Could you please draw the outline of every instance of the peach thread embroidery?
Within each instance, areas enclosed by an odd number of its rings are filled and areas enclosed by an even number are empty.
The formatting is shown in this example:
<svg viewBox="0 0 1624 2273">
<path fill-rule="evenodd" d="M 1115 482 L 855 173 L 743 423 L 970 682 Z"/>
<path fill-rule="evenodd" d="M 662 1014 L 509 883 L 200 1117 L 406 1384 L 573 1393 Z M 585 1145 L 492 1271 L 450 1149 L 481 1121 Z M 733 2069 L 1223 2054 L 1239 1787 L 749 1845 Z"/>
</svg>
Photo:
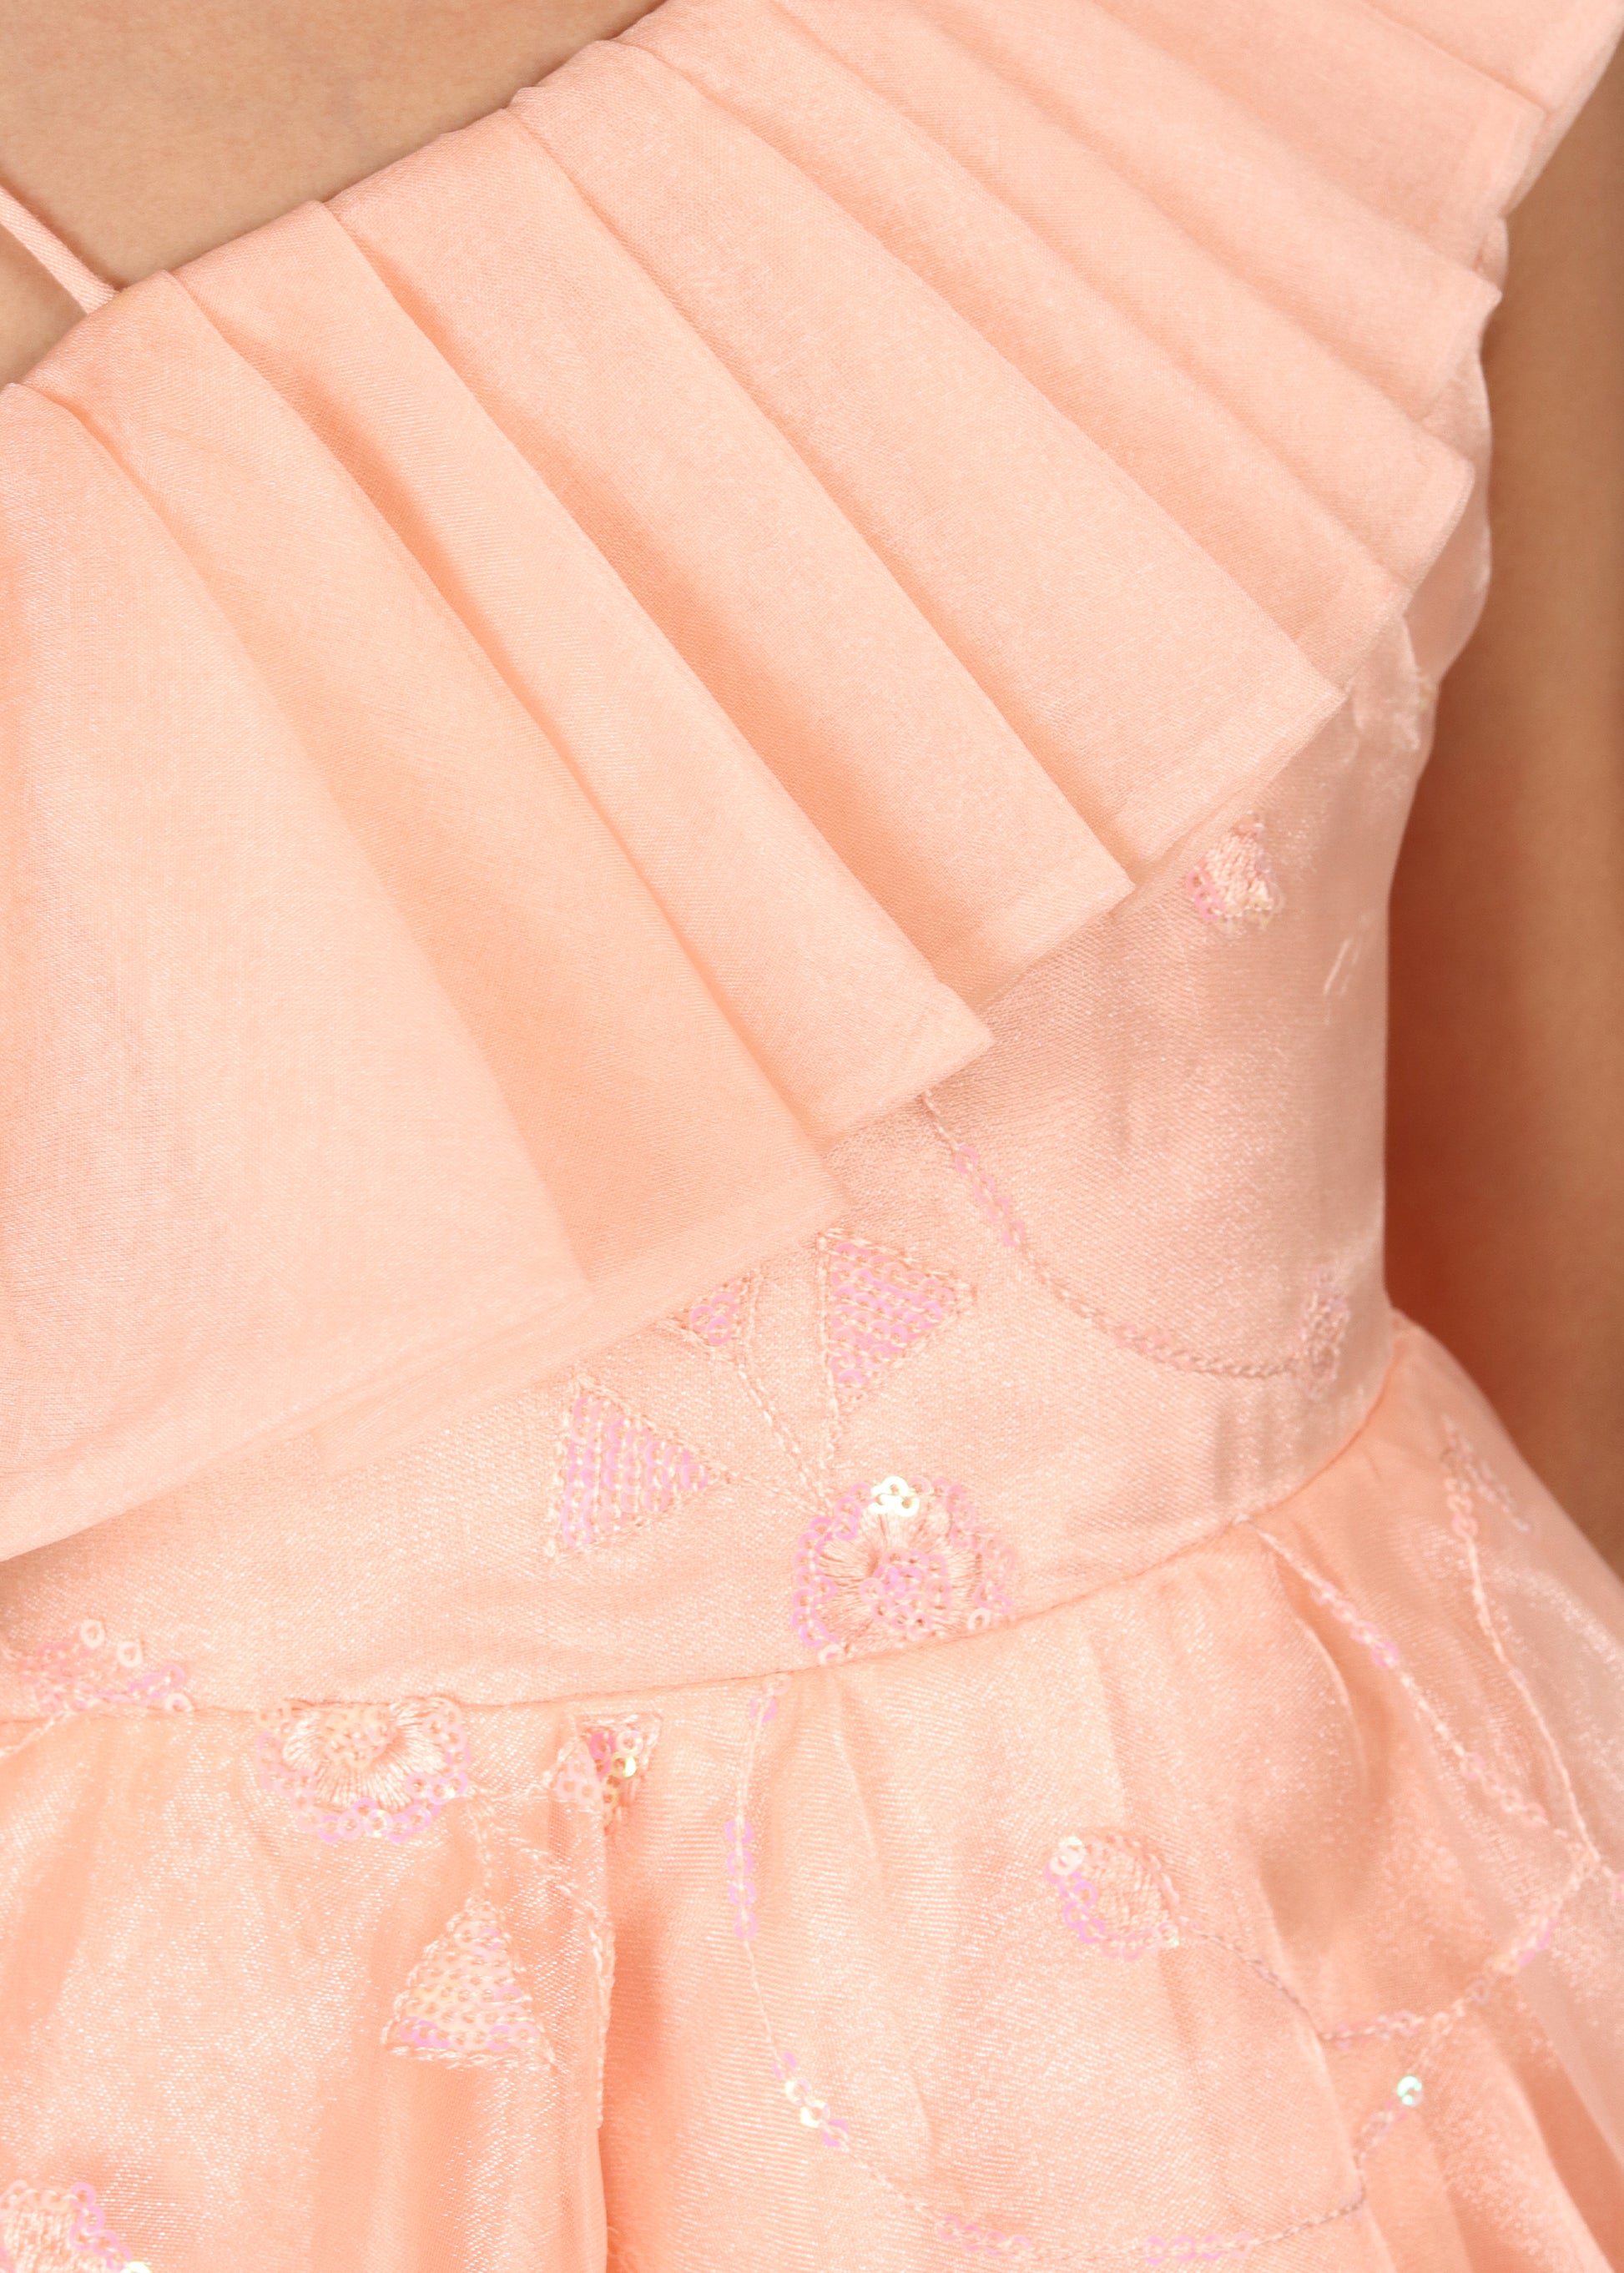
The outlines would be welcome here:
<svg viewBox="0 0 1624 2273">
<path fill-rule="evenodd" d="M 798 1637 L 824 1662 L 960 1632 L 981 1631 L 1011 1617 L 1009 1550 L 980 1525 L 967 1493 L 955 1482 L 890 1475 L 870 1486 L 848 1488 L 832 1510 L 820 1512 L 803 1534 L 798 1548 L 794 1624 Z"/>
<path fill-rule="evenodd" d="M 666 1515 L 685 1498 L 707 1490 L 718 1478 L 688 1447 L 667 1437 L 589 1379 L 578 1379 L 567 1405 L 560 1435 L 550 1505 L 553 1534 L 546 1542 L 545 1553 L 588 1550 Z"/>
<path fill-rule="evenodd" d="M 0 2196 L 0 2273 L 147 2273 L 147 2268 L 132 2260 L 119 2237 L 109 2228 L 94 2190 L 82 2181 L 63 2187 L 36 2187 L 19 2180 L 11 2183 Z"/>
<path fill-rule="evenodd" d="M 462 2067 L 511 2063 L 549 2052 L 529 1995 L 515 1969 L 500 1914 L 489 1897 L 476 1892 L 424 1953 L 397 1998 L 381 2040 L 394 2054 Z"/>
<path fill-rule="evenodd" d="M 1027 2264 L 1034 2261 L 1034 2247 L 1028 2237 L 1003 2230 L 951 2210 L 944 2210 L 936 2217 L 933 2229 L 935 2238 L 952 2243 L 970 2255 Z"/>
<path fill-rule="evenodd" d="M 729 1899 L 733 1916 L 733 1932 L 737 1939 L 746 1942 L 754 1939 L 756 1921 L 756 1835 L 750 1822 L 741 1815 L 729 1819 L 724 1827 Z"/>
<path fill-rule="evenodd" d="M 1207 923 L 1229 932 L 1261 927 L 1271 922 L 1285 905 L 1284 894 L 1265 844 L 1265 824 L 1255 817 L 1240 821 L 1212 846 L 1185 878 L 1185 891 L 1196 911 Z"/>
<path fill-rule="evenodd" d="M 191 1709 L 186 1669 L 174 1662 L 147 1665 L 139 1639 L 111 1640 L 101 1621 L 86 1620 L 70 1635 L 46 1645 L 21 1659 L 20 1676 L 40 1711 L 55 1719 L 102 1709 Z"/>
<path fill-rule="evenodd" d="M 1110 1831 L 1064 1837 L 1045 1869 L 1058 1893 L 1063 1917 L 1087 1953 L 1132 1962 L 1156 1951 L 1177 1947 L 1181 1939 L 1176 1896 L 1164 1867 L 1150 1850 L 1124 1832 Z"/>
<path fill-rule="evenodd" d="M 614 1722 L 587 1725 L 562 1751 L 553 1768 L 545 1780 L 560 1801 L 597 1817 L 607 1829 L 641 1790 L 661 1727 L 658 1715 L 629 1714 Z"/>
<path fill-rule="evenodd" d="M 1234 1361 L 1207 1355 L 1163 1329 L 1122 1319 L 1073 1289 L 1038 1253 L 1007 1192 L 983 1166 L 974 1148 L 956 1138 L 931 1096 L 921 1100 L 954 1169 L 1004 1247 L 1019 1256 L 1052 1298 L 1088 1328 L 1127 1352 L 1169 1369 L 1225 1379 L 1261 1382 L 1290 1377 L 1312 1402 L 1327 1393 L 1338 1373 L 1350 1315 L 1346 1295 L 1323 1267 L 1313 1274 L 1291 1348 L 1273 1361 Z"/>
<path fill-rule="evenodd" d="M 1225 2257 L 1249 2254 L 1258 2245 L 1257 2239 L 1244 2232 L 1228 2235 L 1210 2232 L 1203 2235 L 1186 2233 L 1165 2237 L 1152 2234 L 1143 2244 L 1144 2262 L 1154 2267 L 1221 2262 Z"/>
<path fill-rule="evenodd" d="M 1344 1292 L 1329 1272 L 1322 1267 L 1314 1272 L 1300 1317 L 1293 1367 L 1309 1401 L 1320 1401 L 1335 1385 L 1350 1321 L 1350 1305 Z"/>
<path fill-rule="evenodd" d="M 951 1275 L 921 1265 L 904 1254 L 847 1234 L 831 1232 L 820 1236 L 818 1253 L 824 1358 L 830 1382 L 838 1398 L 851 1400 L 871 1390 L 904 1356 L 958 1315 L 970 1298 L 970 1289 Z"/>
<path fill-rule="evenodd" d="M 258 1734 L 259 1776 L 263 1788 L 283 1796 L 304 1829 L 334 1842 L 365 1837 L 404 1841 L 428 1827 L 449 1802 L 468 1797 L 472 1790 L 467 1730 L 459 1707 L 448 1699 L 433 1698 L 390 1703 L 312 1704 L 292 1699 L 261 1714 Z"/>
</svg>

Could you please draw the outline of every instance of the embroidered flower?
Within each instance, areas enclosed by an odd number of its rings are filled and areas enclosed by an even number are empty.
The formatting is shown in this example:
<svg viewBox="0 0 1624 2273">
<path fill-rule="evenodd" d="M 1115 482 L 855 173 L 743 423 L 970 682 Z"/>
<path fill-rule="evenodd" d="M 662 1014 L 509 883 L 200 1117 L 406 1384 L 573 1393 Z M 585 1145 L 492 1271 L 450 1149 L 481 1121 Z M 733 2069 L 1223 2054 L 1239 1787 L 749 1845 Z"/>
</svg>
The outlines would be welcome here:
<svg viewBox="0 0 1624 2273">
<path fill-rule="evenodd" d="M 48 1717 L 57 1718 L 100 1709 L 190 1709 L 186 1669 L 173 1662 L 147 1665 L 139 1639 L 111 1640 L 101 1622 L 86 1619 L 70 1635 L 48 1644 L 21 1660 L 20 1676 L 39 1710 Z"/>
<path fill-rule="evenodd" d="M 599 1818 L 606 1829 L 641 1789 L 661 1728 L 658 1715 L 628 1714 L 614 1722 L 585 1726 L 564 1749 L 547 1779 L 557 1799 Z"/>
<path fill-rule="evenodd" d="M 1238 823 L 1214 845 L 1185 878 L 1185 890 L 1198 913 L 1207 922 L 1227 930 L 1261 926 L 1272 920 L 1285 905 L 1283 891 L 1264 844 L 1264 823 L 1253 817 Z"/>
<path fill-rule="evenodd" d="M 266 1789 L 282 1792 L 304 1828 L 333 1842 L 370 1836 L 403 1841 L 427 1827 L 448 1802 L 468 1796 L 471 1789 L 467 1735 L 460 1708 L 449 1700 L 437 1698 L 390 1703 L 337 1704 L 283 1703 L 261 1716 L 258 1739 L 259 1780 Z"/>
<path fill-rule="evenodd" d="M 824 1349 L 829 1379 L 839 1398 L 853 1399 L 870 1390 L 906 1353 L 959 1314 L 970 1295 L 967 1287 L 944 1272 L 925 1269 L 900 1253 L 844 1234 L 828 1233 L 818 1242 Z"/>
<path fill-rule="evenodd" d="M 1316 1401 L 1329 1392 L 1336 1379 L 1350 1319 L 1350 1308 L 1347 1296 L 1328 1271 L 1322 1268 L 1314 1273 L 1300 1317 L 1292 1368 L 1310 1401 Z"/>
<path fill-rule="evenodd" d="M 515 1968 L 500 1916 L 488 1896 L 471 1895 L 424 1954 L 396 1999 L 382 2042 L 396 2055 L 466 2067 L 514 2062 L 546 2051 L 545 2037 Z"/>
<path fill-rule="evenodd" d="M 1139 1842 L 1118 1831 L 1064 1837 L 1045 1869 L 1059 1894 L 1063 1917 L 1087 1953 L 1133 1962 L 1154 1951 L 1177 1947 L 1180 1939 L 1177 1902 L 1169 1879 L 1159 1859 Z"/>
<path fill-rule="evenodd" d="M 799 1636 L 823 1662 L 990 1626 L 1011 1617 L 1009 1552 L 979 1525 L 967 1493 L 954 1483 L 891 1475 L 868 1489 L 848 1489 L 833 1511 L 818 1516 L 803 1534 L 798 1549 L 794 1624 Z"/>
<path fill-rule="evenodd" d="M 0 2195 L 0 2268 L 6 2273 L 147 2273 L 147 2269 L 130 2259 L 122 2240 L 109 2230 L 94 2190 L 83 2182 L 63 2187 L 41 2187 L 15 2180 Z"/>
</svg>

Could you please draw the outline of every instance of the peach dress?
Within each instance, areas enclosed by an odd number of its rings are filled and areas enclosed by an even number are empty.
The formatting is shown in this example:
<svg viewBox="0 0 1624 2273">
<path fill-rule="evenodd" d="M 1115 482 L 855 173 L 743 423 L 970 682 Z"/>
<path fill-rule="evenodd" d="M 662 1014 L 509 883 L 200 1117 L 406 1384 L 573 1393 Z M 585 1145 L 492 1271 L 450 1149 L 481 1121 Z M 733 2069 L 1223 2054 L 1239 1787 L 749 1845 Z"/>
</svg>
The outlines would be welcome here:
<svg viewBox="0 0 1624 2273">
<path fill-rule="evenodd" d="M 4 782 L 0 1828 L 0 2267 L 15 2273 L 932 2273 L 983 2264 L 1056 2273 L 1256 2260 L 1269 2273 L 1599 2273 L 1624 2262 L 1624 1596 L 1444 1354 L 1388 1309 L 1380 1280 L 1384 901 L 1437 686 L 1482 603 L 1486 434 L 1478 347 L 1517 198 L 1602 68 L 1624 0 L 670 0 L 495 114 L 342 194 L 114 296 L 34 235 L 94 310 L 0 406 Z"/>
</svg>

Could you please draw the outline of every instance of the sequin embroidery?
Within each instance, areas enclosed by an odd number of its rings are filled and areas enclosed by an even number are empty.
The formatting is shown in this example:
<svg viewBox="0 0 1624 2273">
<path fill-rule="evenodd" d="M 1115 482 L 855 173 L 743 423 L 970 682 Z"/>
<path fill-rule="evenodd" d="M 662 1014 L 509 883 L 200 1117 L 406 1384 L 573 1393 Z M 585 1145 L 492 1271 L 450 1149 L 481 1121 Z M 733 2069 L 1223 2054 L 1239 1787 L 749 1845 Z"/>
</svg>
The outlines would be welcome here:
<svg viewBox="0 0 1624 2273">
<path fill-rule="evenodd" d="M 1205 921 L 1226 931 L 1261 927 L 1274 919 L 1285 905 L 1283 891 L 1265 845 L 1264 822 L 1252 817 L 1237 824 L 1208 851 L 1185 878 L 1185 890 L 1193 906 Z"/>
<path fill-rule="evenodd" d="M 64 2187 L 41 2187 L 15 2180 L 0 2195 L 0 2268 L 6 2273 L 147 2273 L 147 2267 L 131 2260 L 122 2240 L 109 2228 L 94 2189 L 81 2182 Z"/>
<path fill-rule="evenodd" d="M 311 1704 L 293 1699 L 262 1714 L 258 1735 L 258 1771 L 262 1787 L 282 1795 L 304 1828 L 332 1842 L 368 1836 L 403 1841 L 429 1827 L 447 1804 L 471 1792 L 467 1733 L 460 1708 L 447 1699 L 426 1699 L 390 1703 Z"/>
<path fill-rule="evenodd" d="M 516 2062 L 545 2052 L 545 2037 L 515 1967 L 500 1916 L 488 1896 L 473 1894 L 422 1955 L 397 1999 L 381 2039 L 394 2054 L 462 2067 Z"/>
<path fill-rule="evenodd" d="M 716 1480 L 708 1467 L 687 1446 L 668 1437 L 590 1381 L 581 1380 L 568 1400 L 560 1430 L 550 1506 L 553 1533 L 546 1543 L 546 1553 L 589 1549 L 666 1515 L 684 1498 L 707 1490 Z"/>
<path fill-rule="evenodd" d="M 641 1790 L 659 1733 L 660 1721 L 655 1714 L 628 1714 L 614 1722 L 587 1725 L 562 1752 L 546 1780 L 559 1801 L 595 1816 L 608 1828 Z"/>
<path fill-rule="evenodd" d="M 849 1234 L 827 1232 L 818 1242 L 825 1362 L 831 1384 L 840 1399 L 855 1399 L 874 1387 L 903 1356 L 954 1317 L 969 1300 L 969 1289 L 951 1274 L 921 1266 L 905 1255 Z"/>
<path fill-rule="evenodd" d="M 852 1486 L 831 1511 L 819 1514 L 802 1535 L 798 1549 L 794 1624 L 799 1638 L 824 1661 L 990 1627 L 1012 1615 L 1009 1590 L 1012 1563 L 1008 1550 L 979 1524 L 967 1492 L 951 1482 L 891 1475 L 866 1489 Z"/>
<path fill-rule="evenodd" d="M 1062 1915 L 1087 1953 L 1132 1962 L 1154 1952 L 1177 1947 L 1181 1939 L 1177 1902 L 1168 1874 L 1157 1857 L 1140 1842 L 1116 1830 L 1063 1838 L 1045 1870 L 1059 1894 Z"/>
<path fill-rule="evenodd" d="M 54 1719 L 100 1709 L 190 1709 L 186 1669 L 174 1662 L 147 1664 L 138 1639 L 112 1640 L 100 1621 L 86 1620 L 71 1633 L 23 1657 L 18 1670 L 38 1710 Z"/>
<path fill-rule="evenodd" d="M 688 1308 L 680 1321 L 688 1332 L 708 1347 L 718 1350 L 726 1349 L 738 1339 L 743 1329 L 750 1282 L 747 1275 L 728 1281 Z"/>
</svg>

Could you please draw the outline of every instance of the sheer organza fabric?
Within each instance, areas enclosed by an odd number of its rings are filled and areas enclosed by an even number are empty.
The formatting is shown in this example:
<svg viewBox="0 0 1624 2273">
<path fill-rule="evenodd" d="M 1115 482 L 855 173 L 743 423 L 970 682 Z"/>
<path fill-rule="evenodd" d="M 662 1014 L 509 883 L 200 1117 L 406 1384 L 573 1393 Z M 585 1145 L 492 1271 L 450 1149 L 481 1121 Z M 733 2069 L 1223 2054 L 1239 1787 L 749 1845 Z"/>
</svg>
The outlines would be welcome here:
<svg viewBox="0 0 1624 2273">
<path fill-rule="evenodd" d="M 6 918 L 5 1734 L 0 2251 L 25 2268 L 586 2269 L 1089 2267 L 1259 2256 L 1284 2269 L 1603 2267 L 1624 2256 L 1624 2068 L 1613 2037 L 1624 1931 L 1624 1603 L 1443 1354 L 1387 1311 L 1380 1275 L 1384 899 L 1437 684 L 1482 599 L 1486 428 L 1477 354 L 1514 202 L 1602 66 L 1619 6 L 1214 0 L 670 0 L 489 120 L 99 311 L 0 405 L 11 876 Z"/>
</svg>

